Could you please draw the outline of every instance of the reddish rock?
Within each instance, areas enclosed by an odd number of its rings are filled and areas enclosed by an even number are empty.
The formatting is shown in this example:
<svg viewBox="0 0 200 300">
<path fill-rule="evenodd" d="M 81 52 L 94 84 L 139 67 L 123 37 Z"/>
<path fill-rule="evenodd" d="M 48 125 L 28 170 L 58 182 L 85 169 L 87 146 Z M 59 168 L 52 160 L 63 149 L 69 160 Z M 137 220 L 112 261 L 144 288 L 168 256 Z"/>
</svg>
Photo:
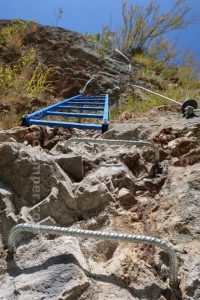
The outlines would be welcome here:
<svg viewBox="0 0 200 300">
<path fill-rule="evenodd" d="M 137 201 L 134 196 L 128 189 L 124 188 L 120 189 L 120 190 L 118 194 L 118 197 L 117 198 L 119 202 L 120 202 L 123 207 L 128 209 L 129 208 L 138 203 L 137 202 Z"/>
</svg>

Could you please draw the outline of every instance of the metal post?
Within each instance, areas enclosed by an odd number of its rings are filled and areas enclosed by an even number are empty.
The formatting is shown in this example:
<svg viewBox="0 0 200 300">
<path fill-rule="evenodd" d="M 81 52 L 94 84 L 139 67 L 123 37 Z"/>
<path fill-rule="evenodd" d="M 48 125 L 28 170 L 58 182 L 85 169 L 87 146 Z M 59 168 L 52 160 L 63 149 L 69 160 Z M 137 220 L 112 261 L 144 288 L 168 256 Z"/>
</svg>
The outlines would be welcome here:
<svg viewBox="0 0 200 300">
<path fill-rule="evenodd" d="M 31 232 L 37 234 L 42 233 L 63 235 L 70 236 L 74 236 L 100 239 L 107 240 L 116 240 L 124 242 L 138 243 L 158 246 L 168 253 L 170 258 L 170 266 L 169 264 L 170 272 L 170 280 L 169 285 L 174 288 L 177 286 L 177 258 L 175 249 L 173 245 L 160 239 L 153 237 L 118 233 L 114 232 L 107 232 L 86 230 L 70 228 L 66 228 L 53 226 L 49 226 L 34 224 L 29 224 L 25 223 L 23 224 L 19 224 L 14 226 L 10 232 L 8 239 L 8 249 L 10 253 L 14 253 L 13 252 L 19 241 L 19 232 Z"/>
<path fill-rule="evenodd" d="M 80 94 L 84 95 L 83 94 L 85 93 L 87 86 L 91 83 L 97 82 L 97 76 L 95 75 L 93 75 L 86 83 L 82 90 L 80 90 Z"/>
<path fill-rule="evenodd" d="M 102 131 L 103 133 L 108 130 L 108 120 L 109 116 L 108 105 L 108 94 L 106 94 L 105 98 L 104 109 L 103 118 L 102 127 Z"/>
</svg>

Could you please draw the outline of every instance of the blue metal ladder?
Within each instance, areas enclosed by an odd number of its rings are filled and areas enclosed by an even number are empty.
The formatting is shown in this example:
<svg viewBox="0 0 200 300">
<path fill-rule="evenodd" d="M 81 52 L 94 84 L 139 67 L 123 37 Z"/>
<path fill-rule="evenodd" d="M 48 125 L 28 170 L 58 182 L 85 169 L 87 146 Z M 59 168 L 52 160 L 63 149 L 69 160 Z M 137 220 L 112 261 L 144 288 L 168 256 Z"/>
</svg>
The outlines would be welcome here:
<svg viewBox="0 0 200 300">
<path fill-rule="evenodd" d="M 102 130 L 103 133 L 108 130 L 109 117 L 108 104 L 108 94 L 96 96 L 85 96 L 83 93 L 78 95 L 64 100 L 30 114 L 25 115 L 22 119 L 22 126 L 28 126 L 33 124 L 37 125 L 56 126 L 70 128 L 89 129 Z M 81 123 L 66 121 L 62 121 L 44 120 L 48 116 L 54 116 L 70 118 L 78 118 L 99 119 L 103 121 L 100 123 Z"/>
</svg>

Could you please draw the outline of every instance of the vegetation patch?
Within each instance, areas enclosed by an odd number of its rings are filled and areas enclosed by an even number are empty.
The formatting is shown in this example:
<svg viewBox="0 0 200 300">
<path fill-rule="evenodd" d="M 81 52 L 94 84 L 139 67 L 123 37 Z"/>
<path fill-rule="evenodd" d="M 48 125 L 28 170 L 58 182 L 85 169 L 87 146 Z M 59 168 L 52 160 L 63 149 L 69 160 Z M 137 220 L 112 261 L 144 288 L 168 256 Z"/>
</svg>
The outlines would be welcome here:
<svg viewBox="0 0 200 300">
<path fill-rule="evenodd" d="M 31 21 L 30 22 L 26 22 L 19 20 L 14 20 L 7 26 L 0 31 L 0 47 L 5 51 L 11 52 L 13 56 L 13 60 L 11 63 L 0 65 L 0 92 L 3 100 L 1 114 L 3 118 L 0 123 L 0 127 L 5 128 L 9 128 L 19 123 L 19 120 L 29 106 L 32 99 L 39 97 L 47 91 L 50 84 L 49 79 L 49 74 L 51 70 L 45 66 L 37 54 L 37 45 L 29 46 L 24 46 L 24 39 L 26 35 L 35 32 L 37 27 L 35 23 Z M 3 107 L 6 106 L 6 109 Z"/>
</svg>

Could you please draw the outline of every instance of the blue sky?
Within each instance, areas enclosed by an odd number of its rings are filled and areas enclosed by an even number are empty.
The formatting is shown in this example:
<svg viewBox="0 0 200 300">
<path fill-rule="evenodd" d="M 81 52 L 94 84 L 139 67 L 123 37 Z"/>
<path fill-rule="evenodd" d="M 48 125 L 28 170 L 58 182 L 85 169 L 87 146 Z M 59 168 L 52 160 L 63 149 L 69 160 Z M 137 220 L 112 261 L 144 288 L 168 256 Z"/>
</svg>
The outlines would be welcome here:
<svg viewBox="0 0 200 300">
<path fill-rule="evenodd" d="M 8 19 L 19 18 L 27 20 L 34 20 L 42 24 L 55 25 L 56 21 L 55 12 L 56 8 L 60 7 L 64 7 L 64 14 L 58 25 L 65 28 L 84 33 L 87 32 L 97 32 L 101 31 L 103 25 L 112 25 L 113 29 L 119 28 L 121 15 L 120 13 L 122 0 L 0 0 L 0 19 Z M 181 49 L 191 48 L 199 59 L 200 59 L 200 0 L 187 0 L 190 4 L 194 5 L 193 14 L 199 17 L 195 22 L 187 28 L 172 35 L 173 38 L 178 37 L 178 47 Z M 169 9 L 175 2 L 175 0 L 156 0 L 161 5 L 163 10 Z M 150 1 L 148 0 L 128 0 L 129 3 L 137 3 L 144 5 Z"/>
</svg>

